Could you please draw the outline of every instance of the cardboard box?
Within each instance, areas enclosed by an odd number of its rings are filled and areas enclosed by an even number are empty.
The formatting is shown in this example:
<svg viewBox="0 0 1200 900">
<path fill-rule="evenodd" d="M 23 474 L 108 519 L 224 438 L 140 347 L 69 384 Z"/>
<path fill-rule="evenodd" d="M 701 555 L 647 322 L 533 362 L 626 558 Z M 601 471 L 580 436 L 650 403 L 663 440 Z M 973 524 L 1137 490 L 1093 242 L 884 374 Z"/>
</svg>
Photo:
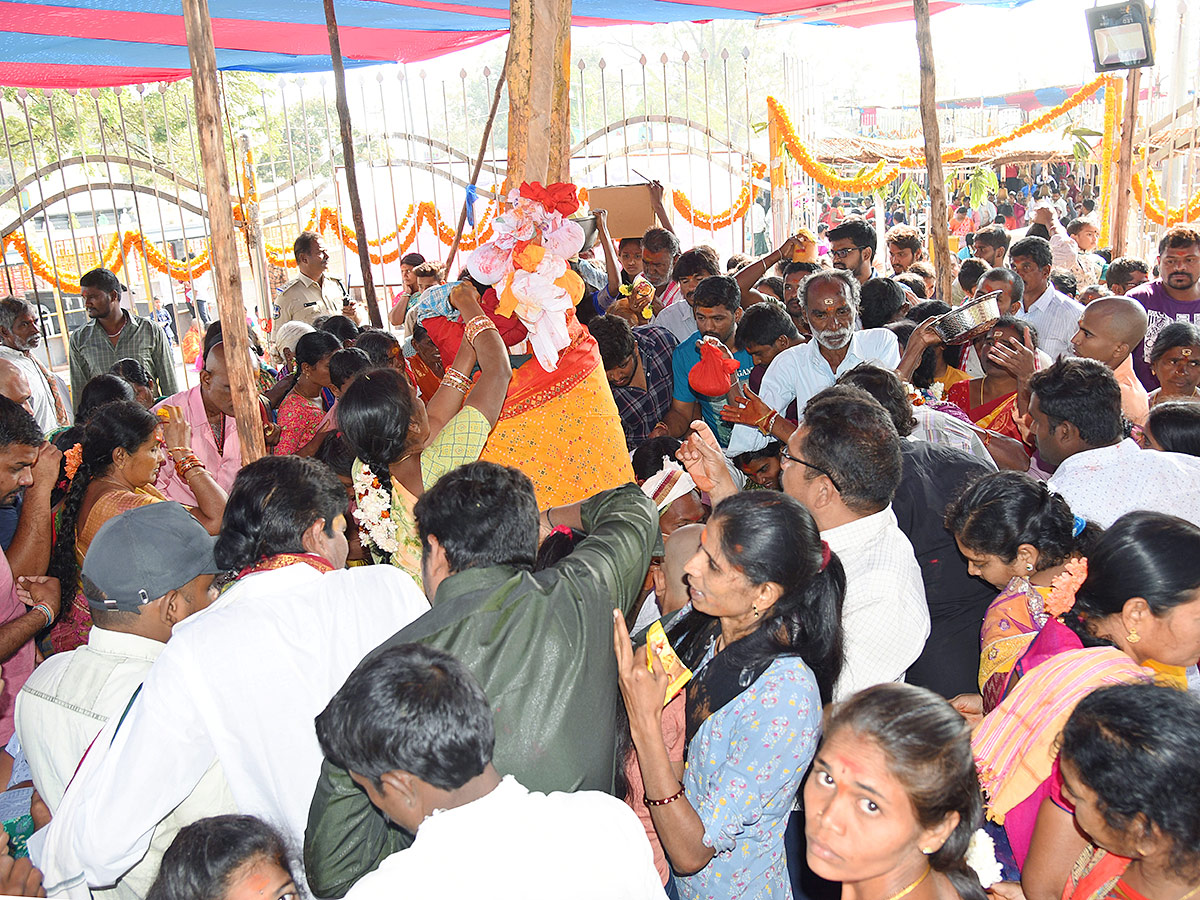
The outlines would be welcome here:
<svg viewBox="0 0 1200 900">
<path fill-rule="evenodd" d="M 657 224 L 652 207 L 649 184 L 639 184 L 588 188 L 590 210 L 606 209 L 609 234 L 616 240 L 628 237 L 641 237 L 645 231 Z"/>
</svg>

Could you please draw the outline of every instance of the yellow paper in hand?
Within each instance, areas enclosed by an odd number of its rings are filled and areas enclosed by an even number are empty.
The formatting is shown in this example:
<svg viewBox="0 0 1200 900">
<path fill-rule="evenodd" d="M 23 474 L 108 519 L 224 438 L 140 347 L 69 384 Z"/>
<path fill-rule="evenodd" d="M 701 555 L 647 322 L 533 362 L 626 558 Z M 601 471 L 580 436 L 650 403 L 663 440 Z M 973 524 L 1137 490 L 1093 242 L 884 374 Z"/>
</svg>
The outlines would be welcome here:
<svg viewBox="0 0 1200 900">
<path fill-rule="evenodd" d="M 681 661 L 671 646 L 660 621 L 656 621 L 647 631 L 647 666 L 652 672 L 654 668 L 654 658 L 656 651 L 663 668 L 671 679 L 664 700 L 664 706 L 672 700 L 692 677 L 692 673 Z"/>
<path fill-rule="evenodd" d="M 806 228 L 801 228 L 795 236 L 795 241 L 792 257 L 792 262 L 800 262 L 817 263 L 817 243 L 816 236 Z"/>
</svg>

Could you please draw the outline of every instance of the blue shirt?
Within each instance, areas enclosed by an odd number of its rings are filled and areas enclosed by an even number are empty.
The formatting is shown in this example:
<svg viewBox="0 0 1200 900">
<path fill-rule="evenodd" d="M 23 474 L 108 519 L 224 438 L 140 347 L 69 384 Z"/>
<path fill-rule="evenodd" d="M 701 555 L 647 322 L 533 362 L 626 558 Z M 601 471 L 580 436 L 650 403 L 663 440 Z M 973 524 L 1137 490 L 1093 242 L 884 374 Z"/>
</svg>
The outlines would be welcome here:
<svg viewBox="0 0 1200 900">
<path fill-rule="evenodd" d="M 692 390 L 688 381 L 689 372 L 701 360 L 696 344 L 702 337 L 697 330 L 675 348 L 672 358 L 673 382 L 673 398 L 684 403 L 699 402 L 703 420 L 712 430 L 721 446 L 727 448 L 733 426 L 720 418 L 720 410 L 727 404 L 727 395 L 708 397 L 696 394 Z M 735 352 L 734 357 L 740 365 L 736 373 L 736 381 L 743 382 L 748 379 L 754 364 L 748 353 L 743 350 Z"/>
<path fill-rule="evenodd" d="M 703 722 L 688 748 L 684 781 L 685 795 L 704 825 L 703 843 L 716 851 L 712 861 L 693 876 L 675 876 L 680 897 L 689 900 L 708 898 L 788 898 L 792 895 L 784 849 L 784 834 L 797 792 L 818 745 L 821 723 L 821 703 L 814 675 L 800 657 L 778 657 L 747 689 Z"/>
</svg>

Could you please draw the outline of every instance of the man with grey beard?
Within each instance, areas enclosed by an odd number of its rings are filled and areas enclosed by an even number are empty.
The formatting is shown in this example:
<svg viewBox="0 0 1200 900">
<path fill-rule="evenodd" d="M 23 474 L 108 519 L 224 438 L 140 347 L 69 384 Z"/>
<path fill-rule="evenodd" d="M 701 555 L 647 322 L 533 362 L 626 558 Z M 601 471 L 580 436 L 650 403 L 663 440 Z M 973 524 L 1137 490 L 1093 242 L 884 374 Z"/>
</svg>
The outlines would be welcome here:
<svg viewBox="0 0 1200 900">
<path fill-rule="evenodd" d="M 761 382 L 759 396 L 770 409 L 783 412 L 794 399 L 801 409 L 813 395 L 834 384 L 839 376 L 863 362 L 873 362 L 888 369 L 895 369 L 899 363 L 901 349 L 893 332 L 882 328 L 861 330 L 857 327 L 860 284 L 849 270 L 823 269 L 808 276 L 800 285 L 799 296 L 812 336 L 810 342 L 782 351 L 770 364 Z M 768 439 L 761 430 L 740 423 L 734 427 L 728 449 L 730 456 L 764 447 Z"/>
</svg>

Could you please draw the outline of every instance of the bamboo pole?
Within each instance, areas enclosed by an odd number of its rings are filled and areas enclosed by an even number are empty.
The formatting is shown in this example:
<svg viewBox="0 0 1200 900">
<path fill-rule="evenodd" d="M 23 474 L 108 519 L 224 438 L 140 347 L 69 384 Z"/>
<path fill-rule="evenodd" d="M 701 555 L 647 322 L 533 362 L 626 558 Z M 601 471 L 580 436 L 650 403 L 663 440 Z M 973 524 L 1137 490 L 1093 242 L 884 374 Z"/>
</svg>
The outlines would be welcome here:
<svg viewBox="0 0 1200 900">
<path fill-rule="evenodd" d="M 371 324 L 375 328 L 383 329 L 383 323 L 375 291 L 371 269 L 370 250 L 365 228 L 357 182 L 352 131 L 348 103 L 343 62 L 333 0 L 324 0 L 324 5 L 336 95 L 336 108 L 338 115 L 346 176 L 348 197 L 350 202 L 353 225 L 357 235 L 357 248 L 363 279 L 364 296 Z"/>
<path fill-rule="evenodd" d="M 479 151 L 471 175 L 470 185 L 476 186 L 482 167 L 489 139 L 497 113 L 502 90 L 506 80 L 511 49 L 506 50 L 505 58 L 497 81 L 489 114 L 482 134 Z M 452 267 L 466 222 L 468 209 L 468 199 L 464 198 L 455 236 L 449 250 L 445 265 L 448 279 L 452 279 Z"/>
<path fill-rule="evenodd" d="M 182 4 L 191 65 L 197 128 L 209 210 L 214 286 L 220 317 L 224 325 L 222 333 L 244 466 L 266 453 L 260 410 L 257 379 L 252 371 L 248 330 L 242 327 L 246 314 L 243 300 L 233 217 L 218 95 L 216 60 L 207 0 L 184 0 Z"/>
<path fill-rule="evenodd" d="M 1114 258 L 1124 255 L 1126 250 L 1129 212 L 1132 189 L 1132 158 L 1140 84 L 1140 69 L 1131 69 L 1126 76 L 1127 94 L 1121 133 L 1116 184 L 1116 197 L 1112 235 L 1112 253 Z"/>
<path fill-rule="evenodd" d="M 948 220 L 936 103 L 935 69 L 930 27 L 929 0 L 913 0 L 920 64 L 920 92 L 921 114 L 930 202 L 929 226 L 936 273 L 939 299 L 949 302 L 951 294 L 952 267 L 950 263 Z"/>
</svg>

